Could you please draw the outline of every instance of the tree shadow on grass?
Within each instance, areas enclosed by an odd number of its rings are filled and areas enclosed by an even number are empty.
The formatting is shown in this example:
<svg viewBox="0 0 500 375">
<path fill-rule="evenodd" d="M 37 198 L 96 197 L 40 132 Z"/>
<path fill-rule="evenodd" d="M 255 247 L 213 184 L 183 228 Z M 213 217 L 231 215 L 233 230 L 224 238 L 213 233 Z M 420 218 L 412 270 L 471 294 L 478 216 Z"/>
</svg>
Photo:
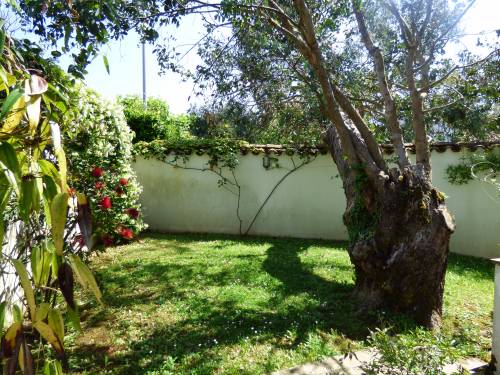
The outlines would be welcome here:
<svg viewBox="0 0 500 375">
<path fill-rule="evenodd" d="M 261 263 L 247 265 L 259 267 L 275 281 L 268 299 L 254 304 L 246 304 L 234 297 L 222 295 L 216 298 L 210 298 L 202 293 L 194 294 L 189 292 L 208 286 L 225 286 L 238 281 L 238 285 L 244 288 L 252 288 L 256 272 L 255 268 L 248 270 L 240 263 L 229 265 L 219 272 L 209 273 L 200 259 L 187 264 L 159 264 L 152 262 L 138 264 L 134 261 L 121 264 L 120 268 L 111 268 L 101 271 L 100 276 L 103 282 L 105 299 L 110 307 L 117 309 L 126 309 L 140 304 L 161 306 L 161 300 L 181 299 L 190 306 L 181 318 L 171 323 L 156 322 L 155 328 L 145 328 L 141 339 L 129 345 L 128 349 L 112 357 L 109 364 L 114 374 L 143 374 L 148 371 L 163 371 L 168 357 L 176 358 L 177 363 L 182 363 L 186 373 L 211 374 L 217 370 L 223 360 L 217 350 L 218 346 L 229 346 L 250 340 L 254 344 L 265 343 L 277 349 L 291 350 L 307 340 L 310 333 L 320 331 L 327 333 L 333 330 L 350 339 L 364 339 L 368 333 L 379 321 L 376 316 L 357 315 L 357 304 L 351 296 L 354 284 L 324 278 L 315 273 L 311 266 L 302 262 L 300 256 L 310 248 L 311 241 L 255 240 L 259 244 L 270 244 Z M 96 368 L 104 365 L 104 356 L 96 355 L 96 348 L 92 346 L 92 352 L 75 353 L 83 358 L 81 362 L 88 362 L 88 356 L 93 355 Z M 254 262 L 263 255 L 240 254 L 235 256 L 242 262 Z M 344 264 L 334 264 L 332 272 L 349 272 L 351 267 Z M 295 332 L 292 340 L 283 340 L 291 331 Z M 107 352 L 110 348 L 102 347 L 101 352 Z M 134 279 L 135 285 L 127 285 Z M 156 286 L 152 292 L 148 286 Z"/>
</svg>

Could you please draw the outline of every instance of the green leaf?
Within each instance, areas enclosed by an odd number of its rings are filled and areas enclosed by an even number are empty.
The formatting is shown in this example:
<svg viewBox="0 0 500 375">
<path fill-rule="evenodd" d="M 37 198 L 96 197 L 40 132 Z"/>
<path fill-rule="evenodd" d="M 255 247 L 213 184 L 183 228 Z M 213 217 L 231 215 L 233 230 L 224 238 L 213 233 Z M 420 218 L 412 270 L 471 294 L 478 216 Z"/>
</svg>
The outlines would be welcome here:
<svg viewBox="0 0 500 375">
<path fill-rule="evenodd" d="M 3 331 L 5 319 L 6 312 L 7 308 L 7 304 L 6 302 L 2 302 L 1 304 L 0 302 L 0 338 L 3 334 Z"/>
<path fill-rule="evenodd" d="M 109 63 L 108 59 L 106 55 L 103 55 L 103 62 L 106 70 L 109 76 L 110 73 L 110 70 Z"/>
<path fill-rule="evenodd" d="M 22 91 L 18 89 L 14 89 L 14 90 L 10 92 L 10 93 L 5 100 L 0 110 L 0 120 L 2 120 L 12 108 L 17 101 L 22 97 L 23 93 Z"/>
<path fill-rule="evenodd" d="M 52 236 L 55 247 L 56 253 L 58 255 L 63 255 L 64 237 L 64 230 L 66 222 L 67 214 L 68 201 L 69 195 L 66 193 L 59 193 L 53 198 L 50 211 L 51 213 L 51 224 Z"/>
<path fill-rule="evenodd" d="M 52 328 L 44 322 L 39 321 L 34 323 L 33 322 L 33 326 L 47 342 L 51 344 L 54 349 L 60 356 L 64 356 L 64 350 L 63 345 L 59 338 Z"/>
<path fill-rule="evenodd" d="M 13 104 L 7 114 L 2 127 L 2 134 L 8 135 L 14 131 L 17 127 L 21 121 L 24 113 L 26 104 L 25 100 L 24 95 L 21 95 Z M 3 117 L 0 119 L 3 120 Z"/>
<path fill-rule="evenodd" d="M 47 181 L 47 177 L 51 179 L 51 180 L 59 185 L 61 185 L 61 181 L 59 173 L 57 169 L 54 164 L 53 164 L 47 160 L 41 159 L 39 159 L 38 162 L 39 165 L 43 175 L 43 180 L 46 185 Z"/>
<path fill-rule="evenodd" d="M 50 273 L 51 260 L 52 258 L 50 253 L 43 246 L 39 246 L 32 249 L 31 258 L 31 268 L 35 285 L 38 286 L 43 286 L 47 285 Z"/>
<path fill-rule="evenodd" d="M 35 190 L 35 184 L 36 182 L 34 178 L 26 179 L 21 182 L 21 193 L 19 201 L 19 208 L 21 216 L 25 222 L 28 222 L 31 214 L 32 209 L 34 206 L 35 200 L 37 197 Z"/>
<path fill-rule="evenodd" d="M 57 361 L 46 361 L 44 366 L 43 373 L 45 375 L 63 375 L 63 373 L 62 366 L 60 362 L 56 360 Z"/>
<path fill-rule="evenodd" d="M 48 314 L 48 323 L 49 325 L 56 334 L 60 341 L 64 343 L 64 322 L 63 317 L 60 311 L 56 309 L 51 309 Z"/>
<path fill-rule="evenodd" d="M 38 305 L 40 306 L 37 307 L 36 318 L 35 316 L 36 320 L 34 321 L 43 321 L 47 316 L 50 309 L 50 304 L 45 302 Z"/>
<path fill-rule="evenodd" d="M 23 318 L 23 313 L 20 306 L 16 305 L 14 305 L 13 308 L 13 317 L 15 322 L 20 322 L 22 323 L 24 319 Z"/>
<path fill-rule="evenodd" d="M 18 180 L 20 177 L 20 168 L 19 163 L 16 152 L 14 148 L 10 143 L 6 142 L 0 142 L 0 166 L 2 169 L 4 168 L 8 169 Z"/>
<path fill-rule="evenodd" d="M 84 264 L 78 256 L 72 254 L 68 257 L 73 270 L 76 275 L 79 282 L 84 288 L 92 291 L 98 301 L 102 304 L 102 296 L 101 292 L 93 275 L 89 268 Z"/>
<path fill-rule="evenodd" d="M 34 294 L 31 282 L 29 278 L 28 274 L 24 265 L 21 261 L 16 259 L 17 260 L 11 260 L 15 268 L 25 295 L 28 305 L 30 312 L 30 314 L 32 321 L 36 321 L 36 306 Z"/>
</svg>

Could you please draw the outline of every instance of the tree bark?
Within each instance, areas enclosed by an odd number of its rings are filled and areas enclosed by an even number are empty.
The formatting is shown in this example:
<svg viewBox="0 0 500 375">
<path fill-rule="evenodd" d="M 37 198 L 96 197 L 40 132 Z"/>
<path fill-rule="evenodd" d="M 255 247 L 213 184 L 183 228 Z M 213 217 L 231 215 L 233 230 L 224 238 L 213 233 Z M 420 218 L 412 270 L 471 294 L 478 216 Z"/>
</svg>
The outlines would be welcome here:
<svg viewBox="0 0 500 375">
<path fill-rule="evenodd" d="M 449 250 L 449 240 L 454 228 L 454 222 L 445 205 L 443 196 L 430 182 L 425 173 L 417 169 L 422 167 L 415 166 L 407 167 L 401 172 L 396 169 L 392 169 L 383 187 L 374 188 L 362 170 L 354 170 L 343 160 L 340 142 L 336 141 L 334 131 L 330 129 L 328 139 L 332 156 L 339 169 L 348 203 L 343 218 L 350 237 L 349 256 L 355 268 L 356 283 L 355 294 L 360 302 L 361 310 L 367 310 L 385 308 L 411 316 L 417 323 L 429 328 L 436 328 L 440 326 L 441 320 L 445 274 Z"/>
</svg>

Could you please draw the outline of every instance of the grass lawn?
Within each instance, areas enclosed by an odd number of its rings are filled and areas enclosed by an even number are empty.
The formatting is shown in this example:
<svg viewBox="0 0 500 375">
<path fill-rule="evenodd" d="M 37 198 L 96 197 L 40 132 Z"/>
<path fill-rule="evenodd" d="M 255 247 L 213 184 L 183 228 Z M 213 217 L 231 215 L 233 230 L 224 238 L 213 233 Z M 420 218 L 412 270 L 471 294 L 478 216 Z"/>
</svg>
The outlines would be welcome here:
<svg viewBox="0 0 500 375">
<path fill-rule="evenodd" d="M 356 303 L 350 297 L 353 287 L 353 271 L 344 245 L 325 241 L 237 237 L 212 235 L 171 235 L 147 234 L 140 242 L 111 249 L 91 262 L 103 291 L 106 306 L 96 306 L 89 297 L 84 309 L 84 335 L 71 335 L 68 345 L 71 369 L 76 373 L 106 374 L 260 374 L 363 347 L 370 328 L 392 325 L 394 334 L 411 336 L 414 328 L 406 319 L 377 312 L 367 315 L 358 314 Z M 452 343 L 461 354 L 486 357 L 491 343 L 491 318 L 493 303 L 493 267 L 488 261 L 452 255 L 446 280 L 444 324 L 441 335 Z"/>
</svg>

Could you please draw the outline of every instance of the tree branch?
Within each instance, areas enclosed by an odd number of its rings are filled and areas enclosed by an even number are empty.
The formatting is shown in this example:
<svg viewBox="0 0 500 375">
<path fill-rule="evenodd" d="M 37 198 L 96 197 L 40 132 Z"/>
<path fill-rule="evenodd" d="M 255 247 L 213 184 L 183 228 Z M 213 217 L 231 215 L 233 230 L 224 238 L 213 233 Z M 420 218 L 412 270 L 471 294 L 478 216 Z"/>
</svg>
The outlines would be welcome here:
<svg viewBox="0 0 500 375">
<path fill-rule="evenodd" d="M 361 11 L 356 0 L 351 0 L 358 25 L 362 40 L 374 63 L 374 69 L 376 74 L 378 85 L 384 101 L 385 119 L 391 135 L 391 140 L 395 148 L 398 159 L 398 164 L 402 170 L 410 164 L 406 152 L 404 145 L 402 131 L 398 121 L 397 110 L 397 106 L 389 88 L 385 67 L 384 58 L 379 48 L 374 45 L 369 32 L 367 28 L 363 13 Z"/>
</svg>

